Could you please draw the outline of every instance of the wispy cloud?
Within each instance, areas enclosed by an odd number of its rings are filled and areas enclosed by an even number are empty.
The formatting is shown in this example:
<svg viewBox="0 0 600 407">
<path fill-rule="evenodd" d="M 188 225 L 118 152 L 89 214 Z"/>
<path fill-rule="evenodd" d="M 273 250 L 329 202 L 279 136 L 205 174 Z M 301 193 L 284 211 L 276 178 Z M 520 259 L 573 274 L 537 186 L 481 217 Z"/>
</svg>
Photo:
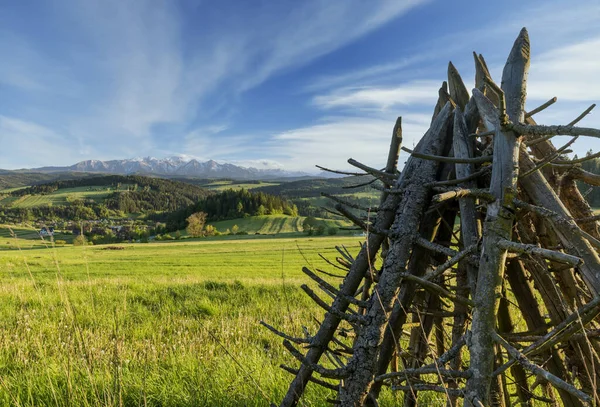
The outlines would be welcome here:
<svg viewBox="0 0 600 407">
<path fill-rule="evenodd" d="M 78 94 L 75 100 L 45 100 L 37 112 L 43 112 L 37 120 L 60 123 L 60 128 L 77 140 L 81 150 L 102 156 L 110 152 L 109 144 L 123 154 L 134 150 L 141 154 L 156 154 L 165 144 L 165 134 L 185 141 L 191 122 L 200 122 L 204 126 L 211 125 L 215 114 L 232 108 L 242 93 L 258 86 L 279 73 L 297 68 L 350 43 L 428 0 L 378 0 L 366 3 L 360 0 L 337 2 L 314 0 L 292 3 L 272 3 L 263 8 L 225 1 L 215 7 L 208 4 L 195 5 L 163 1 L 156 2 L 105 0 L 76 1 L 61 0 L 54 15 L 56 26 L 70 26 L 70 33 L 59 39 L 66 44 L 58 59 L 46 58 L 43 37 L 35 40 L 17 31 L 1 31 L 13 39 L 0 42 L 2 56 L 13 56 L 8 63 L 0 61 L 0 80 L 32 93 L 44 89 L 63 92 L 67 87 Z M 69 84 L 63 89 L 54 89 L 55 84 Z M 60 79 L 51 81 L 47 72 Z"/>
<path fill-rule="evenodd" d="M 384 110 L 393 107 L 412 105 L 421 106 L 430 106 L 434 105 L 437 98 L 437 91 L 440 86 L 439 82 L 428 80 L 415 81 L 392 87 L 380 87 L 348 88 L 338 89 L 328 94 L 315 96 L 312 102 L 317 106 L 324 109 L 339 108 L 350 108 L 356 110 Z"/>
<path fill-rule="evenodd" d="M 400 71 L 406 74 L 405 70 L 416 66 L 435 57 L 435 53 L 424 53 L 405 58 L 397 61 L 370 66 L 347 72 L 338 73 L 334 75 L 325 75 L 314 78 L 311 81 L 304 89 L 305 92 L 317 92 L 338 87 L 343 87 L 348 85 L 357 86 L 358 84 L 367 83 L 374 81 L 381 81 L 382 78 L 386 78 L 390 75 L 397 75 Z"/>
<path fill-rule="evenodd" d="M 22 168 L 30 166 L 44 166 L 55 165 L 57 161 L 61 161 L 64 159 L 71 160 L 77 157 L 77 151 L 66 138 L 52 130 L 36 123 L 25 121 L 10 117 L 0 115 L 0 145 L 4 146 L 0 150 L 0 160 L 3 168 L 7 169 Z"/>
</svg>

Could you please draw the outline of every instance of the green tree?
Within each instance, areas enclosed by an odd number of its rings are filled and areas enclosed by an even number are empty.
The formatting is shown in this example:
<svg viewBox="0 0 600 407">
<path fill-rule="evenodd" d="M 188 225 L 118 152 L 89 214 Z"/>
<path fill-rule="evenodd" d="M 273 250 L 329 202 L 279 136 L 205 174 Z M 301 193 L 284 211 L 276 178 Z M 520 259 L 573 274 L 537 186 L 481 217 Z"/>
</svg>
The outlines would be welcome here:
<svg viewBox="0 0 600 407">
<path fill-rule="evenodd" d="M 309 216 L 304 219 L 304 220 L 302 224 L 303 231 L 307 232 L 311 232 L 315 229 L 317 225 L 317 221 L 315 217 Z"/>
<path fill-rule="evenodd" d="M 237 234 L 239 231 L 239 227 L 236 223 L 231 229 L 231 233 L 233 234 Z"/>
<path fill-rule="evenodd" d="M 74 240 L 73 241 L 73 245 L 76 246 L 84 246 L 87 244 L 87 240 L 85 236 L 83 234 L 79 234 L 81 235 L 76 236 Z"/>
<path fill-rule="evenodd" d="M 196 212 L 189 216 L 186 220 L 188 224 L 186 229 L 188 234 L 193 237 L 198 237 L 203 236 L 203 233 L 206 221 L 207 215 L 205 212 Z"/>
</svg>

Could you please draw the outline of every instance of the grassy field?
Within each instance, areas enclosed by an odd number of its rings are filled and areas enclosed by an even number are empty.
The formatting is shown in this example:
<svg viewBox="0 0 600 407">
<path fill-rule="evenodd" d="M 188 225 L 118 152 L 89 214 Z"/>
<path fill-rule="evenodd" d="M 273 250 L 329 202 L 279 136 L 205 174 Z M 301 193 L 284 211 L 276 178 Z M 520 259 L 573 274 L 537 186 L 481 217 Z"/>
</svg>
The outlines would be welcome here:
<svg viewBox="0 0 600 407">
<path fill-rule="evenodd" d="M 299 269 L 305 264 L 328 269 L 317 253 L 335 258 L 334 245 L 344 244 L 353 252 L 358 251 L 358 238 L 321 238 L 183 242 L 128 245 L 48 248 L 0 249 L 0 406 L 266 406 L 281 399 L 292 376 L 278 368 L 279 364 L 298 365 L 282 347 L 279 339 L 258 324 L 263 319 L 288 332 L 302 336 L 302 324 L 314 331 L 312 317 L 321 318 L 323 314 L 297 287 L 308 280 Z M 326 405 L 315 402 L 325 396 L 322 389 L 311 387 L 301 405 L 306 406 Z M 389 405 L 395 397 L 387 392 L 380 405 Z"/>
<path fill-rule="evenodd" d="M 215 222 L 210 223 L 222 232 L 228 229 L 231 230 L 234 225 L 238 226 L 240 231 L 244 231 L 250 233 L 256 233 L 273 235 L 274 234 L 298 234 L 303 231 L 302 224 L 306 217 L 297 217 L 282 215 L 267 215 L 263 216 L 255 216 L 244 218 Z M 333 227 L 337 228 L 350 226 L 349 222 L 341 220 L 334 220 L 324 219 L 320 221 L 328 228 Z"/>
<path fill-rule="evenodd" d="M 22 186 L 20 187 L 16 187 L 4 189 L 0 190 L 0 194 L 5 194 L 9 193 L 22 189 L 26 188 L 26 186 Z"/>
<path fill-rule="evenodd" d="M 43 195 L 27 195 L 19 197 L 11 196 L 5 196 L 0 200 L 0 204 L 6 205 L 11 207 L 26 208 L 49 205 L 66 205 L 70 199 L 90 199 L 100 203 L 110 194 L 114 192 L 112 188 L 106 187 L 85 187 L 67 188 L 63 188 L 49 194 Z"/>
</svg>

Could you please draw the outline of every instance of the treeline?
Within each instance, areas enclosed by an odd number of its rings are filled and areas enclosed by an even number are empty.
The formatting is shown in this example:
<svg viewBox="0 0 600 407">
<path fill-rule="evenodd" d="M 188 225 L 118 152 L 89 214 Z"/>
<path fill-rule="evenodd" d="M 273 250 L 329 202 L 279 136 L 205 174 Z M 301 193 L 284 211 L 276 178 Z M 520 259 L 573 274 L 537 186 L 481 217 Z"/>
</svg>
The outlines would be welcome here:
<svg viewBox="0 0 600 407">
<path fill-rule="evenodd" d="M 5 189 L 13 188 L 52 182 L 58 180 L 73 179 L 94 176 L 86 173 L 70 172 L 60 172 L 46 173 L 36 172 L 18 171 L 0 170 L 0 190 Z"/>
<path fill-rule="evenodd" d="M 101 204 L 82 203 L 82 204 L 67 205 L 45 206 L 25 208 L 0 208 L 0 222 L 9 223 L 15 223 L 28 222 L 36 220 L 42 220 L 48 222 L 67 220 L 79 222 L 79 221 L 103 219 L 114 217 L 125 217 L 124 213 L 109 210 L 105 205 Z"/>
<path fill-rule="evenodd" d="M 143 188 L 162 193 L 183 194 L 187 196 L 202 197 L 208 194 L 207 190 L 191 184 L 160 178 L 156 178 L 134 175 L 125 176 L 117 175 L 107 175 L 103 176 L 98 176 L 67 180 L 62 180 L 36 185 L 11 192 L 11 195 L 18 196 L 40 194 L 48 194 L 56 191 L 59 189 L 83 187 L 104 186 L 110 186 L 118 189 L 124 186 L 135 186 L 135 188 Z"/>
<path fill-rule="evenodd" d="M 191 214 L 198 212 L 204 212 L 208 214 L 207 221 L 217 221 L 252 216 L 282 214 L 293 216 L 298 216 L 298 208 L 290 201 L 284 198 L 268 194 L 241 189 L 242 190 L 227 190 L 220 193 L 208 196 L 204 199 L 186 208 L 173 212 L 166 218 L 168 230 L 175 230 L 182 229 L 187 227 L 186 220 Z M 157 218 L 156 220 L 165 220 Z"/>
</svg>

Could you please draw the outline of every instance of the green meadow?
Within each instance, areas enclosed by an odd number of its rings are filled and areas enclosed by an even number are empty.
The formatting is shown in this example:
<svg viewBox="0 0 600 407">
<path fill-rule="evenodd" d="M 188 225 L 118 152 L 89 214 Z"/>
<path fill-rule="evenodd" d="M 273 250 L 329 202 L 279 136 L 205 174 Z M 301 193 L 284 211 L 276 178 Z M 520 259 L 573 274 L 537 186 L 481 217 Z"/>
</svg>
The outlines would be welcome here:
<svg viewBox="0 0 600 407">
<path fill-rule="evenodd" d="M 0 204 L 18 208 L 28 208 L 51 205 L 66 205 L 71 201 L 78 199 L 93 200 L 97 202 L 101 202 L 115 190 L 111 188 L 102 186 L 94 187 L 86 187 L 63 188 L 48 194 L 39 194 L 18 196 L 4 195 L 0 195 Z M 14 188 L 11 190 L 16 190 L 20 188 Z"/>
<path fill-rule="evenodd" d="M 208 222 L 222 232 L 233 229 L 234 224 L 238 226 L 239 230 L 252 234 L 254 233 L 271 235 L 290 234 L 301 234 L 303 231 L 303 222 L 306 217 L 298 216 L 276 215 L 264 215 L 214 222 Z M 318 219 L 319 224 L 323 224 L 327 228 L 336 228 L 353 226 L 347 221 L 343 220 L 323 219 Z"/>
<path fill-rule="evenodd" d="M 312 333 L 323 313 L 298 287 L 309 280 L 300 270 L 305 265 L 333 271 L 317 254 L 336 257 L 335 245 L 345 245 L 352 252 L 358 252 L 360 241 L 356 238 L 315 237 L 295 239 L 253 239 L 230 241 L 182 241 L 165 243 L 54 247 L 41 244 L 21 247 L 24 240 L 17 239 L 10 249 L 0 251 L 0 406 L 265 406 L 281 400 L 292 376 L 279 368 L 279 364 L 298 365 L 281 345 L 281 340 L 258 324 L 261 319 L 289 333 L 302 337 L 304 325 Z M 301 403 L 305 406 L 316 406 L 326 391 L 313 385 Z M 341 280 L 330 279 L 336 286 Z M 383 399 L 391 402 L 392 394 Z"/>
</svg>

